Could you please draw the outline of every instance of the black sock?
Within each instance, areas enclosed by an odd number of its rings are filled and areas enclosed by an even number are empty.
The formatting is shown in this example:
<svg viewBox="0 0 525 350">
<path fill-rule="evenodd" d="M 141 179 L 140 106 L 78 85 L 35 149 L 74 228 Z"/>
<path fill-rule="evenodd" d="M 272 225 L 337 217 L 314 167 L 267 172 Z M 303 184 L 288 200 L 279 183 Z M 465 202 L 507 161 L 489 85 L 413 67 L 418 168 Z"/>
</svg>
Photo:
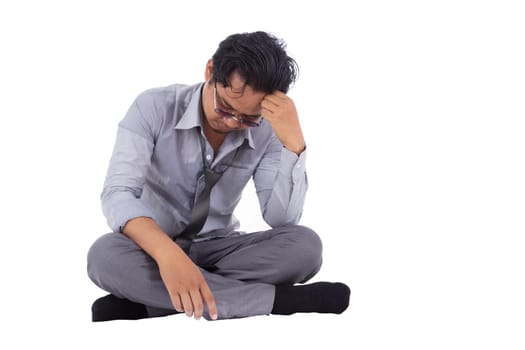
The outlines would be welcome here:
<svg viewBox="0 0 525 350">
<path fill-rule="evenodd" d="M 299 285 L 295 286 L 285 285 L 276 286 L 274 304 L 271 314 L 289 315 L 298 312 L 334 313 L 339 314 L 346 310 L 349 304 L 350 290 L 345 284 L 341 283 L 319 282 L 307 285 Z"/>
<path fill-rule="evenodd" d="M 127 320 L 135 320 L 149 317 L 145 305 L 133 302 L 127 299 L 122 299 L 110 294 L 106 296 L 98 299 L 92 304 L 92 321 L 94 322 L 116 320 L 120 319 Z"/>
</svg>

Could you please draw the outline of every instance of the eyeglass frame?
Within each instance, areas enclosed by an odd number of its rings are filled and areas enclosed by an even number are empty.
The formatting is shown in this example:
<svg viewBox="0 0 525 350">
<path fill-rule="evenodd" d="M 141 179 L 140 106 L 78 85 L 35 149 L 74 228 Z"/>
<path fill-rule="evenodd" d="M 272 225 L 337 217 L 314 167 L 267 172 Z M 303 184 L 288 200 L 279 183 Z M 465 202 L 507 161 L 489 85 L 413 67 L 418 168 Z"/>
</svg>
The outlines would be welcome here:
<svg viewBox="0 0 525 350">
<path fill-rule="evenodd" d="M 252 121 L 242 114 L 236 112 L 236 114 L 229 112 L 217 107 L 217 86 L 216 88 L 217 83 L 215 81 L 214 88 L 214 97 L 213 101 L 214 105 L 214 111 L 223 117 L 229 118 L 233 119 L 241 124 L 244 124 L 250 127 L 259 127 L 261 124 L 264 118 L 261 114 L 258 116 L 256 121 Z"/>
</svg>

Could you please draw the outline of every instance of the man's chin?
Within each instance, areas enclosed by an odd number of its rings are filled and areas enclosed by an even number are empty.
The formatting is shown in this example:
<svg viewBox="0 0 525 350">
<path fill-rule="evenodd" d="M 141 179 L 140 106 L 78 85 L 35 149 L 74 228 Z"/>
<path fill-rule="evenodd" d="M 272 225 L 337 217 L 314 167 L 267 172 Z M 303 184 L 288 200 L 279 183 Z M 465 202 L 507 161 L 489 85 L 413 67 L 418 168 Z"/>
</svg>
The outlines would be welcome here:
<svg viewBox="0 0 525 350">
<path fill-rule="evenodd" d="M 226 135 L 227 134 L 233 131 L 235 131 L 235 129 L 219 129 L 211 127 L 212 131 L 218 134 Z"/>
</svg>

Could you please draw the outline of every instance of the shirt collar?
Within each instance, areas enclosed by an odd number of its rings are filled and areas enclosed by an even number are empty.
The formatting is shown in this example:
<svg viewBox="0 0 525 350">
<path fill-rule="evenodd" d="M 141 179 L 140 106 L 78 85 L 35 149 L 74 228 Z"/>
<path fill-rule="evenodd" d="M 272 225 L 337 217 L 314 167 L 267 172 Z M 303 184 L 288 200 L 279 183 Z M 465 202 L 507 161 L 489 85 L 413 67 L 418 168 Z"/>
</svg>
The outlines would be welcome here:
<svg viewBox="0 0 525 350">
<path fill-rule="evenodd" d="M 250 148 L 255 149 L 251 131 L 251 128 L 246 128 L 248 129 L 245 129 L 230 133 L 229 137 L 230 137 L 231 142 L 235 147 L 239 147 L 247 140 Z"/>
<path fill-rule="evenodd" d="M 186 130 L 198 127 L 202 128 L 202 118 L 204 118 L 203 112 L 201 106 L 202 91 L 205 83 L 201 83 L 190 96 L 190 100 L 180 120 L 176 124 L 174 128 L 181 130 Z M 231 133 L 234 134 L 231 139 L 233 143 L 239 146 L 247 139 L 249 145 L 253 150 L 255 147 L 250 127 L 246 129 L 241 130 Z"/>
<path fill-rule="evenodd" d="M 186 106 L 185 110 L 181 118 L 176 124 L 174 128 L 184 130 L 191 129 L 195 127 L 202 127 L 202 114 L 203 116 L 201 105 L 201 95 L 202 89 L 204 84 L 201 83 L 189 96 L 189 102 L 187 102 L 187 97 L 185 102 Z M 176 107 L 174 113 L 177 114 L 177 109 Z M 174 115 L 175 120 L 177 119 L 177 115 Z"/>
</svg>

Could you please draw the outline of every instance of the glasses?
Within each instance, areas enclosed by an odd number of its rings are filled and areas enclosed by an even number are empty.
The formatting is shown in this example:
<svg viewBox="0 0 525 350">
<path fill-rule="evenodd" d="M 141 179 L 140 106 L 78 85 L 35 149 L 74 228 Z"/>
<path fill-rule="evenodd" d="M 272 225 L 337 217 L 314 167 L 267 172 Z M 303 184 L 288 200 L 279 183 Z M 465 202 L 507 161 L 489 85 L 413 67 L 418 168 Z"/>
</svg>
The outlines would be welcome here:
<svg viewBox="0 0 525 350">
<path fill-rule="evenodd" d="M 233 119 L 241 124 L 244 124 L 250 127 L 259 127 L 263 119 L 262 115 L 254 116 L 247 116 L 243 114 L 229 112 L 222 109 L 217 106 L 217 93 L 216 82 L 214 88 L 214 111 L 223 117 Z"/>
</svg>

